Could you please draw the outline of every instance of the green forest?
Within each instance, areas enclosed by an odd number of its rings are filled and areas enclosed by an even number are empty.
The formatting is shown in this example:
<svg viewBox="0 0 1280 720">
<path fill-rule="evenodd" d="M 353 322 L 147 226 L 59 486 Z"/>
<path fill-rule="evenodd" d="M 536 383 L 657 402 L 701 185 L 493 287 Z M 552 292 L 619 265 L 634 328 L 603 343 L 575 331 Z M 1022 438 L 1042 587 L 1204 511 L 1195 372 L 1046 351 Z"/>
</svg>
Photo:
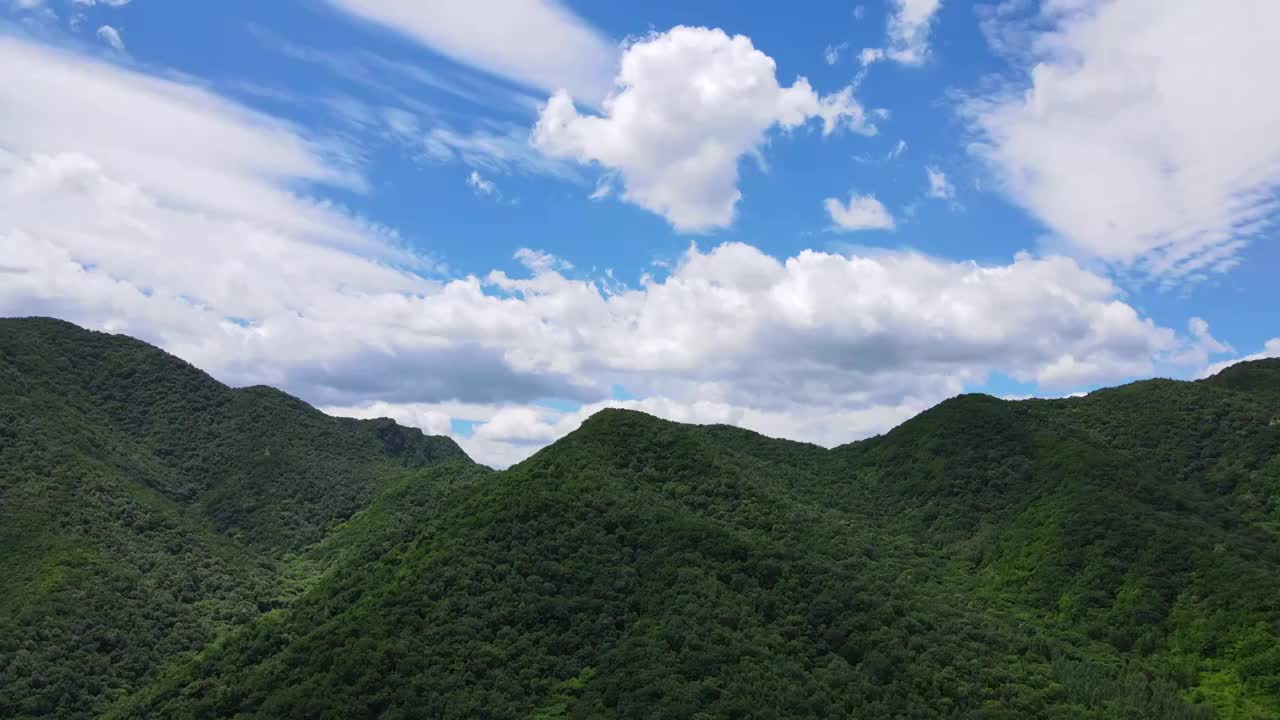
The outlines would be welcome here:
<svg viewBox="0 0 1280 720">
<path fill-rule="evenodd" d="M 454 442 L 380 420 L 334 419 L 271 387 L 227 388 L 196 368 L 141 341 L 44 319 L 0 319 L 0 718 L 737 718 L 1280 718 L 1280 359 L 1241 363 L 1203 381 L 1150 380 L 1061 400 L 1006 401 L 980 394 L 954 397 L 880 436 L 830 449 L 767 437 L 734 427 L 681 425 L 632 411 L 604 410 L 555 444 L 501 473 L 472 462 Z"/>
</svg>

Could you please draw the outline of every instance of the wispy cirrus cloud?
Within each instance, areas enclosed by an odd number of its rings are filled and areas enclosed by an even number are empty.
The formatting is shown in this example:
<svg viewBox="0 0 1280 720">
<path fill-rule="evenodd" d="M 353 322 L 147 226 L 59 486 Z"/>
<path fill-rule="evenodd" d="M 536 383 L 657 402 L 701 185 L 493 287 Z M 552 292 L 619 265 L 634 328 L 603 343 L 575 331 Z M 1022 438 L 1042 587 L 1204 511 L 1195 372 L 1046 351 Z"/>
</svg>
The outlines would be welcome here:
<svg viewBox="0 0 1280 720">
<path fill-rule="evenodd" d="M 516 3 L 499 0 L 471 0 L 467 2 L 417 2 L 413 0 L 327 0 L 332 6 L 357 18 L 397 32 L 460 63 L 532 87 L 548 91 L 566 89 L 587 103 L 598 103 L 609 91 L 618 54 L 616 45 L 596 29 L 555 0 L 532 0 Z"/>
<path fill-rule="evenodd" d="M 289 59 L 324 69 L 336 77 L 380 95 L 384 100 L 419 112 L 433 112 L 435 107 L 427 100 L 433 95 L 441 95 L 465 101 L 479 108 L 517 111 L 533 113 L 541 102 L 539 98 L 522 91 L 496 83 L 478 75 L 461 70 L 450 73 L 430 70 L 417 63 L 391 57 L 365 49 L 334 49 L 314 47 L 295 42 L 261 26 L 251 25 L 250 33 L 266 47 Z"/>
<path fill-rule="evenodd" d="M 1045 224 L 1070 250 L 1170 283 L 1234 267 L 1248 243 L 1274 222 L 1280 181 L 1280 96 L 1273 91 L 1270 74 L 1258 69 L 1280 66 L 1280 52 L 1270 29 L 1280 23 L 1280 5 L 1266 0 L 1246 0 L 1230 5 L 1134 0 L 1127 2 L 1050 3 L 1029 16 L 1009 4 L 983 18 L 987 36 L 1023 70 L 994 91 L 967 97 L 960 109 L 975 133 L 973 152 L 990 166 L 1002 191 Z"/>
</svg>

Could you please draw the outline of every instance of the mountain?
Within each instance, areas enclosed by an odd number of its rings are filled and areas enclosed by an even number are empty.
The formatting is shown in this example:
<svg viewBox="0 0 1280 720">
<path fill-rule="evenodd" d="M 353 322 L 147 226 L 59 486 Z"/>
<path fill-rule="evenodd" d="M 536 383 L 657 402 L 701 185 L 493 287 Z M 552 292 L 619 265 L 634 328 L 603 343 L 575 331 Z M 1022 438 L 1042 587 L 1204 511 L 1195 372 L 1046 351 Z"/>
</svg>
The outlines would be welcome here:
<svg viewBox="0 0 1280 720">
<path fill-rule="evenodd" d="M 1071 400 L 1011 403 L 980 395 L 955 398 L 878 438 L 827 451 L 730 428 L 682 426 L 627 411 L 606 411 L 521 465 L 470 483 L 414 535 L 376 543 L 385 553 L 343 566 L 284 612 L 233 634 L 124 705 L 114 717 L 784 717 L 1275 717 L 1280 705 L 1277 504 L 1280 500 L 1280 433 L 1270 421 L 1280 407 L 1226 384 L 1150 381 Z"/>
<path fill-rule="evenodd" d="M 34 529 L 55 521 L 53 511 L 29 498 L 77 492 L 78 514 L 62 519 L 57 544 L 28 529 L 23 552 L 41 563 L 4 582 L 0 645 L 4 684 L 50 682 L 65 656 L 35 653 L 45 637 L 102 648 L 127 618 L 108 615 L 95 627 L 62 624 L 11 600 L 10 584 L 34 599 L 74 569 L 74 553 L 122 545 L 155 562 L 157 538 L 195 544 L 207 568 L 201 597 L 166 596 L 181 571 L 128 570 L 158 584 L 135 590 L 106 587 L 98 595 L 130 598 L 149 621 L 207 617 L 204 633 L 151 655 L 144 669 L 99 692 L 92 710 L 108 718 L 791 718 L 802 717 L 1273 718 L 1280 712 L 1280 361 L 1237 365 L 1201 382 L 1150 380 L 1070 399 L 1010 402 L 979 394 L 952 398 L 886 434 L 829 450 L 724 426 L 684 426 L 626 410 L 602 410 L 576 431 L 509 470 L 497 473 L 451 453 L 402 450 L 429 441 L 399 428 L 404 443 L 383 442 L 384 425 L 329 419 L 294 402 L 266 405 L 314 419 L 269 442 L 310 470 L 261 468 L 234 452 L 176 451 L 176 431 L 137 431 L 108 411 L 100 385 L 86 384 L 84 408 L 55 412 L 52 397 L 5 415 L 6 453 L 10 426 L 40 426 L 14 458 L 45 470 L 5 475 L 0 513 Z M 4 383 L 33 388 L 74 366 L 97 378 L 143 365 L 146 377 L 196 372 L 135 342 L 29 320 L 21 346 L 44 349 Z M 336 487 L 299 484 L 366 467 L 325 448 L 301 451 L 322 428 L 348 428 L 368 464 L 396 469 L 350 497 Z M 0 716 L 65 717 L 59 694 L 41 691 L 45 706 L 0 705 Z M 173 526 L 126 525 L 113 504 L 122 494 Z M 111 490 L 79 490 L 49 456 L 111 479 Z M 108 342 L 136 349 L 140 359 L 106 363 L 80 345 Z M 274 528 L 265 520 L 296 515 L 312 519 L 303 533 Z M 173 424 L 205 405 L 173 398 Z M 244 425 L 210 421 L 207 444 Z M 221 441 L 256 457 L 262 438 Z M 111 659 L 130 659 L 138 646 L 115 644 Z M 155 467 L 200 469 L 161 477 Z M 179 381 L 152 377 L 148 384 L 182 388 Z M 277 399 L 269 392 L 221 391 Z"/>
<path fill-rule="evenodd" d="M 296 557 L 413 470 L 443 461 L 470 462 L 451 439 L 427 436 L 386 420 L 366 421 L 332 418 L 279 391 L 264 387 L 230 389 L 179 359 L 131 338 L 86 331 L 65 322 L 42 319 L 3 319 L 0 330 L 0 717 L 89 717 L 130 690 L 156 667 L 287 601 L 307 584 L 307 566 Z"/>
</svg>

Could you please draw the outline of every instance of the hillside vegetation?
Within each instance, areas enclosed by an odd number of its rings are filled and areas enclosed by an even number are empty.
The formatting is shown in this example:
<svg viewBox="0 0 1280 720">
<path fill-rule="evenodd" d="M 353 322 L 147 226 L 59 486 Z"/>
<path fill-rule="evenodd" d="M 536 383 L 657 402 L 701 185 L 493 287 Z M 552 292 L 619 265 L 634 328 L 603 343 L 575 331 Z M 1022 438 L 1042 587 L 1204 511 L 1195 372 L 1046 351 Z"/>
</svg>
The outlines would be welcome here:
<svg viewBox="0 0 1280 720">
<path fill-rule="evenodd" d="M 9 693 L 9 687 L 58 687 L 75 661 L 45 652 L 43 638 L 112 666 L 148 653 L 129 676 L 107 673 L 82 713 L 113 718 L 942 718 L 1280 718 L 1280 360 L 1241 364 L 1203 382 L 1146 381 L 1066 400 L 1010 402 L 975 394 L 951 399 L 881 436 L 828 450 L 723 426 L 684 426 L 626 410 L 604 410 L 568 436 L 505 472 L 473 465 L 452 446 L 388 424 L 333 420 L 269 390 L 231 391 L 225 417 L 186 397 L 196 370 L 136 342 L 27 320 L 22 346 L 51 357 L 22 365 L 3 349 L 7 384 L 37 387 L 61 364 L 100 381 L 81 383 L 78 397 L 5 408 L 6 465 L 1 498 L 6 572 L 0 629 L 4 716 L 71 717 L 55 691 Z M 140 396 L 120 374 L 136 365 L 183 399 L 146 393 L 174 424 L 203 407 L 211 419 L 197 443 L 126 399 Z M 65 593 L 82 591 L 74 573 L 116 572 L 118 546 L 136 548 L 114 587 L 101 583 L 76 626 L 49 614 Z M 119 643 L 136 617 L 169 624 L 168 647 Z M 84 348 L 100 342 L 135 348 L 139 356 L 114 366 Z M 288 423 L 235 419 L 236 402 L 291 415 Z M 110 614 L 121 605 L 138 608 L 139 617 Z"/>
<path fill-rule="evenodd" d="M 89 332 L 53 319 L 0 320 L 0 717 L 91 717 L 159 666 L 282 604 L 308 581 L 293 555 L 322 539 L 328 530 L 365 507 L 376 494 L 412 469 L 465 456 L 454 442 L 382 421 L 334 419 L 270 387 L 231 390 L 183 361 L 130 338 Z"/>
</svg>

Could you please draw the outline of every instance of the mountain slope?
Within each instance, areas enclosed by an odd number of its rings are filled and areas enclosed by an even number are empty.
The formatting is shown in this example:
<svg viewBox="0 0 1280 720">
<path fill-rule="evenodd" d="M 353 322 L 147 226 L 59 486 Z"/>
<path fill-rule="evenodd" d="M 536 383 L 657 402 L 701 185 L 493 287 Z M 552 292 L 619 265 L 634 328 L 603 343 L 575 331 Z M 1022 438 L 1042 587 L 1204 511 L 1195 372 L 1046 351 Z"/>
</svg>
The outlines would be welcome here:
<svg viewBox="0 0 1280 720">
<path fill-rule="evenodd" d="M 924 708 L 943 698 L 976 706 L 1018 686 L 1019 639 L 978 613 L 954 609 L 918 592 L 903 576 L 929 577 L 932 562 L 887 547 L 878 561 L 876 537 L 792 495 L 787 468 L 722 448 L 703 431 L 623 411 L 605 411 L 580 430 L 509 472 L 487 476 L 463 493 L 413 539 L 397 541 L 378 561 L 344 566 L 286 611 L 237 634 L 171 673 L 119 716 L 250 717 L 646 717 L 831 715 L 838 708 L 878 715 Z M 946 645 L 955 681 L 937 688 L 934 663 L 909 664 L 896 642 L 910 635 L 921 645 Z M 1031 673 L 1048 674 L 1046 657 Z"/>
<path fill-rule="evenodd" d="M 1280 500 L 1280 431 L 1269 421 L 1280 407 L 1269 393 L 1243 392 L 1214 383 L 1146 381 L 1072 400 L 1002 403 L 992 398 L 962 397 L 944 404 L 885 436 L 847 449 L 853 469 L 879 490 L 871 501 L 910 537 L 930 539 L 935 551 L 973 563 L 968 591 L 1041 627 L 1102 643 L 1122 657 L 1138 658 L 1154 672 L 1187 688 L 1185 697 L 1215 707 L 1220 717 L 1272 717 L 1280 711 L 1280 543 L 1276 515 Z M 1271 371 L 1266 387 L 1280 389 L 1280 372 Z"/>
<path fill-rule="evenodd" d="M 67 323 L 42 319 L 0 320 L 0 717 L 88 717 L 132 688 L 154 668 L 281 604 L 298 591 L 299 572 L 281 558 L 305 549 L 411 469 L 444 460 L 469 461 L 452 440 L 428 437 L 386 421 L 356 421 L 329 417 L 268 387 L 231 390 L 184 362 L 136 340 L 86 331 Z"/>
<path fill-rule="evenodd" d="M 118 708 L 115 717 L 703 717 L 1273 717 L 1280 713 L 1279 546 L 1272 521 L 1277 496 L 1259 502 L 1256 493 L 1275 486 L 1280 440 L 1268 394 L 1211 384 L 1151 381 L 1072 400 L 1011 403 L 984 396 L 956 397 L 879 438 L 828 451 L 726 428 L 681 426 L 626 411 L 603 411 L 576 432 L 508 472 L 489 474 L 458 493 L 416 536 L 391 538 L 382 557 L 342 567 L 287 610 L 237 633 Z M 1256 382 L 1280 387 L 1280 373 Z"/>
<path fill-rule="evenodd" d="M 1247 363 L 1200 382 L 1144 381 L 1067 400 L 1008 402 L 981 395 L 954 397 L 881 436 L 830 450 L 722 426 L 687 426 L 621 410 L 602 411 L 568 436 L 505 472 L 476 466 L 449 444 L 392 425 L 331 419 L 269 388 L 228 391 L 183 363 L 133 341 L 29 320 L 0 327 L 0 440 L 0 561 L 7 570 L 0 610 L 0 715 L 17 717 L 348 718 L 769 718 L 818 717 L 1272 718 L 1280 712 L 1280 362 Z"/>
<path fill-rule="evenodd" d="M 181 360 L 131 338 L 85 331 L 69 323 L 44 319 L 0 319 L 0 393 L 4 393 L 7 419 L 18 432 L 22 423 L 43 422 L 55 411 L 62 414 L 58 421 L 38 429 L 40 443 L 77 448 L 109 457 L 135 479 L 169 499 L 206 516 L 217 529 L 272 553 L 295 551 L 321 539 L 326 528 L 368 503 L 387 472 L 465 456 L 450 438 L 428 436 L 385 420 L 364 421 L 330 417 L 279 391 L 265 387 L 230 389 Z M 99 445 L 85 447 L 95 437 Z"/>
</svg>

